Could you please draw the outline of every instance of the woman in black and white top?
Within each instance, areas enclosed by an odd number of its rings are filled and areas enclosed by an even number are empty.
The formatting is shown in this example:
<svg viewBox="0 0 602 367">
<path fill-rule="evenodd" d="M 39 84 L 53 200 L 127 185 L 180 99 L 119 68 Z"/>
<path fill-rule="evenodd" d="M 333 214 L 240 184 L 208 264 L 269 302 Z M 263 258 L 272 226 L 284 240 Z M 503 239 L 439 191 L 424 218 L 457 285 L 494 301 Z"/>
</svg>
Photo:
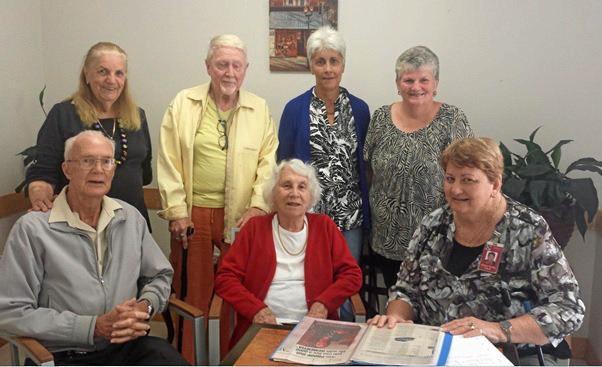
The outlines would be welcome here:
<svg viewBox="0 0 602 367">
<path fill-rule="evenodd" d="M 417 46 L 404 51 L 398 58 L 395 66 L 397 90 L 402 100 L 383 106 L 374 112 L 364 147 L 364 156 L 372 173 L 370 192 L 370 201 L 372 217 L 372 232 L 371 245 L 378 265 L 383 273 L 386 286 L 391 287 L 394 283 L 410 239 L 422 217 L 444 203 L 442 186 L 443 173 L 438 163 L 440 153 L 454 140 L 472 135 L 471 129 L 463 112 L 457 107 L 434 100 L 439 82 L 439 58 L 427 47 Z"/>
<path fill-rule="evenodd" d="M 288 102 L 281 117 L 279 129 L 279 147 L 277 153 L 277 160 L 297 158 L 310 163 L 316 168 L 320 184 L 323 190 L 322 197 L 312 211 L 329 215 L 344 235 L 354 258 L 358 261 L 361 254 L 363 229 L 368 229 L 370 221 L 369 216 L 368 192 L 362 151 L 370 116 L 367 104 L 362 100 L 352 95 L 340 85 L 345 66 L 345 44 L 340 34 L 328 26 L 314 31 L 307 41 L 307 54 L 310 61 L 310 69 L 315 78 L 315 86 Z"/>
</svg>

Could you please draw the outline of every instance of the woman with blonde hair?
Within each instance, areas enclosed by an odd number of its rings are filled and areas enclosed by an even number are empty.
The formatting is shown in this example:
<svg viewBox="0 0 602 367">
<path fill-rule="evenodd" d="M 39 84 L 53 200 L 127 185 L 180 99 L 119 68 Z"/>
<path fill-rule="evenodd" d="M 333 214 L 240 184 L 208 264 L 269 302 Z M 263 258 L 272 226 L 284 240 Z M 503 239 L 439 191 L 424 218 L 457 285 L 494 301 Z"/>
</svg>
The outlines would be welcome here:
<svg viewBox="0 0 602 367">
<path fill-rule="evenodd" d="M 142 187 L 152 181 L 151 155 L 151 142 L 144 110 L 136 106 L 129 92 L 127 77 L 127 54 L 122 48 L 112 42 L 99 42 L 91 47 L 87 53 L 80 73 L 78 89 L 72 96 L 53 106 L 38 134 L 37 143 L 37 158 L 35 163 L 27 172 L 26 179 L 28 184 L 27 191 L 33 210 L 47 211 L 52 208 L 53 197 L 68 183 L 60 167 L 63 161 L 64 144 L 67 139 L 87 129 L 100 131 L 115 142 L 115 158 L 117 166 L 111 189 L 108 196 L 123 200 L 136 207 L 149 223 L 148 213 L 145 206 Z"/>
</svg>

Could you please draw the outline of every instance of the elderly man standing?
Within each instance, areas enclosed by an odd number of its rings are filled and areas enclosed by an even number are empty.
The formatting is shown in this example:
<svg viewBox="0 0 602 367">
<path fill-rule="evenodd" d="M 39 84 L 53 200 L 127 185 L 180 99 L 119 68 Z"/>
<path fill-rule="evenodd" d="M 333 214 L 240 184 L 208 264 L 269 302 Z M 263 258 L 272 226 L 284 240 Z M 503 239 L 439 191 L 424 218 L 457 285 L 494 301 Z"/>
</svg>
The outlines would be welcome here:
<svg viewBox="0 0 602 367">
<path fill-rule="evenodd" d="M 153 313 L 165 308 L 170 291 L 170 283 L 173 273 L 169 263 L 149 233 L 145 220 L 136 208 L 122 201 L 104 196 L 110 189 L 115 167 L 113 142 L 97 131 L 85 131 L 65 141 L 65 162 L 61 165 L 69 183 L 56 198 L 52 209 L 47 212 L 29 212 L 19 219 L 10 232 L 0 264 L 0 329 L 11 334 L 36 338 L 53 353 L 56 365 L 120 364 L 124 365 L 141 364 L 177 365 L 186 363 L 173 347 L 164 340 L 146 335 L 150 327 L 147 321 Z"/>
<path fill-rule="evenodd" d="M 172 235 L 172 248 L 170 259 L 175 269 L 175 288 L 181 298 L 204 311 L 208 310 L 213 290 L 214 275 L 213 254 L 215 248 L 224 252 L 233 240 L 233 234 L 252 217 L 264 214 L 269 210 L 262 196 L 263 187 L 275 168 L 275 153 L 278 144 L 273 123 L 265 100 L 241 88 L 248 66 L 246 48 L 240 38 L 234 35 L 221 35 L 213 38 L 210 42 L 205 64 L 211 82 L 180 91 L 168 107 L 161 126 L 158 166 L 158 181 L 163 208 L 159 215 L 169 221 L 169 229 Z M 184 325 L 184 356 L 192 356 L 190 327 Z"/>
</svg>

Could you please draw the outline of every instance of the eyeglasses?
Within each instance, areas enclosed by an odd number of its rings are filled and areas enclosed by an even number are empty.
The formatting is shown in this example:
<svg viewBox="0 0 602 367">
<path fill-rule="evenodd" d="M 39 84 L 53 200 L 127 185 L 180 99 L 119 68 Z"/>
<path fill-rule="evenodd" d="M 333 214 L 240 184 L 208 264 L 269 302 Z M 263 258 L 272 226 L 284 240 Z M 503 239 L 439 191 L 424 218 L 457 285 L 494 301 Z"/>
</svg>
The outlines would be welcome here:
<svg viewBox="0 0 602 367">
<path fill-rule="evenodd" d="M 217 130 L 219 134 L 218 141 L 219 147 L 220 145 L 221 150 L 227 150 L 228 148 L 227 124 L 227 121 L 224 119 L 218 118 Z"/>
<path fill-rule="evenodd" d="M 81 168 L 89 170 L 95 167 L 97 162 L 99 162 L 102 169 L 106 171 L 111 170 L 115 165 L 115 158 L 97 158 L 87 157 L 81 159 L 71 160 L 67 160 L 67 162 L 77 162 Z"/>
</svg>

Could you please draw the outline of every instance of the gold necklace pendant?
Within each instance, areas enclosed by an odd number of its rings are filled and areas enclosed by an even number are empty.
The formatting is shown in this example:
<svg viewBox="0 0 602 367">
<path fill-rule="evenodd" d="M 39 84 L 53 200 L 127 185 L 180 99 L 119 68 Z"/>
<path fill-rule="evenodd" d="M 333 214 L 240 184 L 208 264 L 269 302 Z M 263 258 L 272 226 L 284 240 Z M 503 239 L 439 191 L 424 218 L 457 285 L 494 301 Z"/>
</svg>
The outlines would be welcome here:
<svg viewBox="0 0 602 367">
<path fill-rule="evenodd" d="M 277 233 L 278 239 L 282 249 L 290 256 L 297 256 L 301 254 L 305 251 L 307 245 L 308 239 L 308 235 L 306 235 L 305 241 L 301 249 L 297 252 L 292 251 L 287 248 L 283 241 L 281 237 L 280 230 L 280 225 L 278 219 L 277 221 Z"/>
</svg>

